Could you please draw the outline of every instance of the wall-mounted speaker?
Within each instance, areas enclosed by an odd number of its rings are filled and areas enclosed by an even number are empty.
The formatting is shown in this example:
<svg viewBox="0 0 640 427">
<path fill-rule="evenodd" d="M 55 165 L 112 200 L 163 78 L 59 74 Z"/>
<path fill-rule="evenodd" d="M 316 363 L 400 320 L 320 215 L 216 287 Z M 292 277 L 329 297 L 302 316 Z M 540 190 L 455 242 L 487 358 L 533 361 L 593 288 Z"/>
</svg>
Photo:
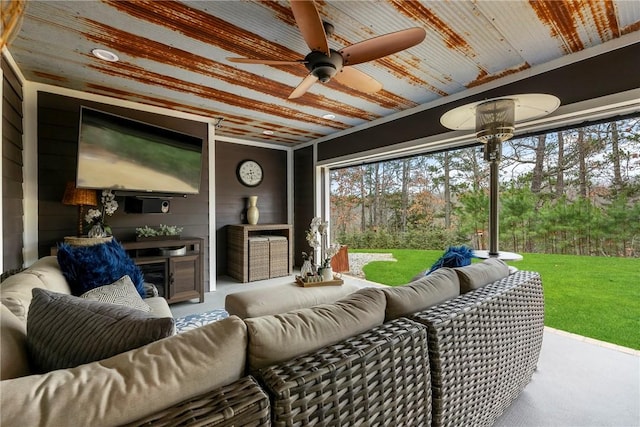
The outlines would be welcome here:
<svg viewBox="0 0 640 427">
<path fill-rule="evenodd" d="M 127 196 L 125 199 L 124 209 L 126 213 L 170 213 L 170 200 L 165 198 L 138 197 L 134 196 Z"/>
</svg>

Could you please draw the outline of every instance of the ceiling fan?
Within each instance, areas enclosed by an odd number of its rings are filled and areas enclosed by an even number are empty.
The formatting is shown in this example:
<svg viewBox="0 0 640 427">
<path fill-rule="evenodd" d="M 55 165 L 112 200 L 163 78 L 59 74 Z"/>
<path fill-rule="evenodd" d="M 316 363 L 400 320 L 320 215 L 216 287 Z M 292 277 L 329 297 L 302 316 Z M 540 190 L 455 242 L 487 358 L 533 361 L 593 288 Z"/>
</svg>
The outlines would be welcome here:
<svg viewBox="0 0 640 427">
<path fill-rule="evenodd" d="M 370 76 L 350 66 L 381 58 L 406 49 L 423 41 L 427 32 L 422 28 L 416 27 L 376 37 L 345 47 L 338 51 L 328 48 L 327 35 L 333 34 L 333 25 L 323 22 L 313 0 L 292 0 L 290 4 L 295 20 L 304 39 L 311 51 L 304 59 L 296 60 L 263 59 L 253 58 L 227 58 L 230 62 L 253 64 L 277 65 L 298 64 L 303 64 L 310 72 L 287 98 L 291 99 L 301 97 L 317 81 L 327 83 L 334 77 L 338 82 L 364 93 L 373 93 L 379 91 L 383 85 Z"/>
</svg>

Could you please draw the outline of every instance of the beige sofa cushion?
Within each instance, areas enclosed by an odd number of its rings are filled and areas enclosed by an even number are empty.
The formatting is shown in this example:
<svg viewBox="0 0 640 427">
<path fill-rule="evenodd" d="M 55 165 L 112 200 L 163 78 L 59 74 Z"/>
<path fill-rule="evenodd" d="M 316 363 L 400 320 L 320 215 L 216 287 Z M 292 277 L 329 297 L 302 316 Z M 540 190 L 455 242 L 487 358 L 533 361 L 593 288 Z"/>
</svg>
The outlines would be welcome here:
<svg viewBox="0 0 640 427">
<path fill-rule="evenodd" d="M 463 267 L 459 267 L 454 269 L 458 275 L 460 282 L 460 288 L 462 294 L 472 290 L 480 288 L 488 284 L 506 277 L 509 275 L 509 267 L 505 262 L 497 258 L 489 258 L 480 263 L 476 263 Z"/>
<path fill-rule="evenodd" d="M 26 322 L 33 288 L 41 288 L 60 293 L 70 294 L 70 290 L 66 281 L 60 270 L 56 257 L 48 256 L 40 259 L 27 269 L 17 274 L 10 276 L 0 284 L 0 300 L 21 320 Z"/>
<path fill-rule="evenodd" d="M 0 425 L 31 426 L 90 426 L 95 427 L 120 425 L 138 420 L 165 408 L 235 381 L 244 375 L 247 339 L 245 325 L 239 318 L 234 316 L 145 346 L 107 359 L 74 368 L 9 380 L 2 383 L 3 392 L 0 397 Z"/>
<path fill-rule="evenodd" d="M 56 293 L 35 287 L 27 325 L 27 347 L 34 371 L 41 372 L 73 367 L 112 356 L 144 345 L 174 334 L 174 318 L 159 318 L 134 308 L 84 299 L 70 295 Z"/>
<path fill-rule="evenodd" d="M 26 271 L 30 272 L 39 276 L 44 286 L 44 288 L 54 292 L 63 293 L 70 293 L 70 289 L 65 277 L 60 269 L 56 256 L 46 256 L 38 260 L 27 269 Z"/>
<path fill-rule="evenodd" d="M 26 349 L 26 325 L 13 314 L 4 304 L 0 304 L 0 380 L 15 378 L 31 374 L 28 362 L 28 357 Z"/>
<path fill-rule="evenodd" d="M 344 284 L 340 286 L 326 286 L 305 288 L 289 283 L 234 293 L 227 295 L 225 301 L 225 309 L 231 315 L 236 315 L 242 318 L 256 317 L 283 313 L 300 308 L 306 308 L 321 304 L 331 303 L 354 292 L 360 288 L 354 285 Z"/>
<path fill-rule="evenodd" d="M 247 325 L 249 338 L 248 355 L 250 369 L 255 370 L 287 360 L 337 342 L 383 324 L 386 301 L 381 289 L 367 288 L 358 291 L 332 304 L 327 304 L 297 310 L 282 314 L 245 319 Z"/>
<path fill-rule="evenodd" d="M 150 298 L 145 298 L 144 302 L 149 305 L 150 309 L 151 309 L 150 314 L 151 314 L 157 317 L 173 317 L 170 307 L 165 298 L 161 297 L 152 297 Z"/>
<path fill-rule="evenodd" d="M 415 313 L 460 295 L 460 285 L 458 277 L 455 271 L 450 268 L 443 267 L 426 276 L 424 276 L 413 282 L 407 285 L 395 287 L 388 287 L 382 290 L 386 294 L 387 301 L 385 319 L 387 321 L 400 317 Z"/>
</svg>

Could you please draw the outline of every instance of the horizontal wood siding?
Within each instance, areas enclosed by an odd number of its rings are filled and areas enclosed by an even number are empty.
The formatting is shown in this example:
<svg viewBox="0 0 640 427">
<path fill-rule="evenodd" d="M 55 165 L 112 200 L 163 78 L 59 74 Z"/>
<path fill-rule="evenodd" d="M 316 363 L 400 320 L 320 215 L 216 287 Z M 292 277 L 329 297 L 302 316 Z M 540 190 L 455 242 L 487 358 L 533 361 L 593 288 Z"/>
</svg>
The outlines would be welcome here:
<svg viewBox="0 0 640 427">
<path fill-rule="evenodd" d="M 226 226 L 234 224 L 246 224 L 247 197 L 254 195 L 258 196 L 257 206 L 259 211 L 259 217 L 258 224 L 287 224 L 287 152 L 283 150 L 278 150 L 217 141 L 216 146 L 216 166 L 215 170 L 216 194 L 216 216 L 217 274 L 226 274 L 227 244 Z M 239 163 L 247 158 L 257 161 L 263 169 L 263 181 L 257 187 L 247 187 L 240 183 L 236 176 L 236 170 Z"/>
<path fill-rule="evenodd" d="M 3 234 L 3 270 L 15 269 L 22 266 L 24 261 L 23 254 L 23 219 L 24 215 L 23 208 L 23 95 L 21 82 L 2 55 L 1 64 L 3 73 L 2 110 L 2 190 L 3 202 L 2 206 Z"/>
<path fill-rule="evenodd" d="M 135 229 L 145 225 L 156 226 L 160 224 L 184 226 L 183 235 L 203 238 L 205 242 L 205 289 L 208 289 L 209 264 L 208 231 L 209 190 L 208 181 L 208 127 L 205 123 L 161 115 L 44 92 L 38 92 L 38 146 L 39 256 L 48 255 L 51 247 L 62 240 L 64 236 L 76 234 L 78 208 L 71 206 L 66 206 L 61 203 L 66 182 L 75 180 L 80 106 L 85 106 L 197 136 L 204 139 L 203 168 L 199 194 L 185 197 L 173 197 L 170 201 L 170 214 L 128 214 L 124 212 L 124 197 L 119 196 L 117 200 L 120 206 L 113 216 L 109 217 L 107 222 L 112 228 L 114 236 L 119 240 L 126 241 L 135 239 Z"/>
</svg>

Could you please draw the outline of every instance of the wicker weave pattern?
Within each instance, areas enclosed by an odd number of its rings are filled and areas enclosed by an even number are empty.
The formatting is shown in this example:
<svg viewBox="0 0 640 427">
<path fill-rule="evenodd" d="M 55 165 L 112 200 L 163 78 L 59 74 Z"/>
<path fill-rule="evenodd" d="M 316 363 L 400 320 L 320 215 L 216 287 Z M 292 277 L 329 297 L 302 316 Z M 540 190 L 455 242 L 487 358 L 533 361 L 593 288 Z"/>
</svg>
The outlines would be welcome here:
<svg viewBox="0 0 640 427">
<path fill-rule="evenodd" d="M 293 229 L 291 225 L 285 224 L 263 224 L 259 225 L 227 225 L 227 274 L 236 279 L 244 283 L 252 280 L 259 280 L 255 278 L 250 279 L 249 264 L 253 262 L 253 255 L 250 255 L 249 239 L 255 237 L 276 237 L 285 238 L 286 252 L 278 265 L 278 269 L 282 268 L 288 270 L 282 275 L 291 275 L 293 271 Z M 274 267 L 269 265 L 269 250 L 267 247 L 266 254 L 265 267 L 267 276 L 261 278 L 269 278 L 269 269 Z M 259 268 L 263 266 L 261 259 L 259 265 Z M 284 246 L 277 249 L 284 251 Z M 271 273 L 271 277 L 275 277 L 275 273 Z"/>
<path fill-rule="evenodd" d="M 251 281 L 267 279 L 269 278 L 269 241 L 265 238 L 249 238 L 248 241 L 249 258 L 248 273 L 248 280 Z"/>
<path fill-rule="evenodd" d="M 154 414 L 147 418 L 128 425 L 131 426 L 165 426 L 169 427 L 178 426 L 270 426 L 270 418 L 269 401 L 266 395 L 251 376 L 247 376 L 229 385 L 201 395 Z"/>
<path fill-rule="evenodd" d="M 537 363 L 542 343 L 544 310 L 541 276 L 533 272 L 520 271 L 503 279 L 417 314 L 410 317 L 428 326 L 429 334 L 429 349 L 433 388 L 433 426 L 491 426 L 530 380 Z"/>
<path fill-rule="evenodd" d="M 431 422 L 431 393 L 426 328 L 407 319 L 397 319 L 374 329 L 318 351 L 260 371 L 257 375 L 272 398 L 272 418 L 274 426 L 429 426 Z"/>
<path fill-rule="evenodd" d="M 270 278 L 285 276 L 289 275 L 289 253 L 288 255 L 289 244 L 286 238 L 275 236 L 269 236 L 269 249 L 270 253 L 269 258 L 270 258 L 269 265 L 269 274 Z"/>
</svg>

